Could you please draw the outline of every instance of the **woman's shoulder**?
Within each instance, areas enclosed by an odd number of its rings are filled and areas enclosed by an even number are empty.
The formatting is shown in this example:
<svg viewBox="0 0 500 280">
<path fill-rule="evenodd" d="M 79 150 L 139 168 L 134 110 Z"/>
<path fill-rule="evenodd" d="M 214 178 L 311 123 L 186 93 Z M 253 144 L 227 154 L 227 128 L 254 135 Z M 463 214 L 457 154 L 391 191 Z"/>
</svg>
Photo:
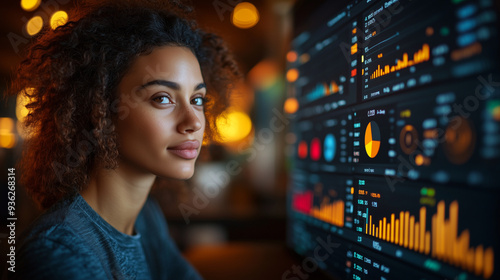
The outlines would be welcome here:
<svg viewBox="0 0 500 280">
<path fill-rule="evenodd" d="M 84 279 L 89 279 L 90 276 L 94 277 L 99 267 L 91 267 L 96 263 L 91 261 L 92 255 L 83 241 L 82 237 L 76 229 L 74 223 L 78 222 L 78 216 L 82 216 L 75 204 L 75 198 L 70 198 L 59 202 L 36 219 L 27 230 L 21 236 L 17 251 L 17 267 L 14 279 L 47 279 L 55 277 L 59 278 Z"/>
<path fill-rule="evenodd" d="M 72 239 L 60 235 L 56 236 L 46 236 L 36 239 L 24 244 L 17 253 L 16 272 L 11 274 L 11 279 L 102 279 L 102 270 L 98 262 L 92 261 L 92 255 L 85 252 L 84 248 L 74 244 L 70 244 Z"/>
<path fill-rule="evenodd" d="M 76 234 L 74 229 L 74 225 L 82 221 L 80 211 L 77 205 L 78 201 L 77 197 L 72 197 L 62 200 L 57 203 L 40 215 L 26 230 L 21 237 L 22 245 L 26 243 L 32 243 L 37 240 L 53 240 L 62 243 L 67 243 L 71 244 L 76 240 L 72 240 L 72 236 Z"/>
</svg>

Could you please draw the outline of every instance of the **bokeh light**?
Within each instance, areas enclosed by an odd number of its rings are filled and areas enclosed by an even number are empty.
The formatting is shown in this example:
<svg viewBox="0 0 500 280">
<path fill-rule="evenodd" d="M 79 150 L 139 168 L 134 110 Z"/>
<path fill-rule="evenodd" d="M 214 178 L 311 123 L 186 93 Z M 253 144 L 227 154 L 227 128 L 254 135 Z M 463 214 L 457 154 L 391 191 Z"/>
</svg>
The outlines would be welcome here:
<svg viewBox="0 0 500 280">
<path fill-rule="evenodd" d="M 29 35 L 32 36 L 38 33 L 39 33 L 43 26 L 43 20 L 41 16 L 33 16 L 26 24 L 26 30 Z"/>
<path fill-rule="evenodd" d="M 292 68 L 287 71 L 286 76 L 287 81 L 291 82 L 295 82 L 298 78 L 299 77 L 299 73 L 297 69 L 296 68 Z"/>
<path fill-rule="evenodd" d="M 24 9 L 26 11 L 33 11 L 36 9 L 37 9 L 41 2 L 41 0 L 21 0 L 21 2 L 20 4 L 23 10 Z"/>
<path fill-rule="evenodd" d="M 255 6 L 248 2 L 242 2 L 235 6 L 232 15 L 232 22 L 236 27 L 244 29 L 250 28 L 254 26 L 258 23 L 259 19 L 259 13 Z"/>
<path fill-rule="evenodd" d="M 10 118 L 0 118 L 0 147 L 8 149 L 13 148 L 16 144 L 16 137 L 14 133 L 13 134 L 14 124 L 14 120 Z"/>
<path fill-rule="evenodd" d="M 216 124 L 219 131 L 220 132 L 221 142 L 235 142 L 243 139 L 249 135 L 252 129 L 252 123 L 250 117 L 244 112 L 229 108 L 222 116 L 217 119 Z"/>
<path fill-rule="evenodd" d="M 15 111 L 17 119 L 18 120 L 16 126 L 18 134 L 24 139 L 29 138 L 30 136 L 24 125 L 25 118 L 29 113 L 29 109 L 25 106 L 30 102 L 30 98 L 25 93 L 32 94 L 35 89 L 33 88 L 27 88 L 21 92 L 17 95 L 16 104 L 16 109 Z"/>
<path fill-rule="evenodd" d="M 288 98 L 287 98 L 284 104 L 284 111 L 289 114 L 291 114 L 295 113 L 298 109 L 299 108 L 299 104 L 296 98 L 292 97 Z"/>
<path fill-rule="evenodd" d="M 68 14 L 64 11 L 56 11 L 51 17 L 50 21 L 50 25 L 52 29 L 56 29 L 59 26 L 63 25 L 67 22 L 68 18 Z"/>
<path fill-rule="evenodd" d="M 25 93 L 32 94 L 34 90 L 34 88 L 28 88 L 21 92 L 19 93 L 16 100 L 16 116 L 17 118 L 20 122 L 24 122 L 25 117 L 28 115 L 29 111 L 26 107 L 29 101 L 29 99 L 26 95 Z"/>
<path fill-rule="evenodd" d="M 289 51 L 286 56 L 287 61 L 291 63 L 295 62 L 297 60 L 298 56 L 298 54 L 294 51 Z"/>
</svg>

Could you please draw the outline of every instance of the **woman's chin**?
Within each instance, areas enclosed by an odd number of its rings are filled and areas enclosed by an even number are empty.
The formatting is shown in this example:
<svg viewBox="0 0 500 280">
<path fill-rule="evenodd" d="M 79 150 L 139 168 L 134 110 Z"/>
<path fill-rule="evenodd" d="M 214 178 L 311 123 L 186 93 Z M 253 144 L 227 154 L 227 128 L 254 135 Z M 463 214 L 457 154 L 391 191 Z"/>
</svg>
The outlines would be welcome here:
<svg viewBox="0 0 500 280">
<path fill-rule="evenodd" d="M 192 168 L 188 170 L 181 170 L 177 172 L 174 173 L 170 172 L 167 174 L 157 174 L 157 176 L 162 177 L 160 178 L 179 180 L 187 180 L 193 177 L 194 173 L 194 168 Z"/>
</svg>

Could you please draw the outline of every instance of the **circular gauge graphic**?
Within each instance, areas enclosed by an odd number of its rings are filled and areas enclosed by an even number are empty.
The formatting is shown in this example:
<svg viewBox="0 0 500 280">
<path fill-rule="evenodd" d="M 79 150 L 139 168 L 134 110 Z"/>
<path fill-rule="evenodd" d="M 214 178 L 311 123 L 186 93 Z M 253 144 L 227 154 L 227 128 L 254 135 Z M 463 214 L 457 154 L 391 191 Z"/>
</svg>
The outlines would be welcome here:
<svg viewBox="0 0 500 280">
<path fill-rule="evenodd" d="M 308 153 L 308 146 L 306 141 L 303 140 L 299 143 L 298 148 L 298 155 L 300 159 L 305 159 L 307 157 Z"/>
<path fill-rule="evenodd" d="M 321 155 L 321 144 L 319 139 L 318 138 L 314 138 L 311 143 L 310 152 L 310 156 L 312 160 L 317 161 L 320 159 Z"/>
<path fill-rule="evenodd" d="M 445 141 L 444 145 L 446 154 L 448 158 L 452 163 L 457 164 L 462 164 L 468 161 L 472 155 L 474 150 L 475 142 L 475 133 L 471 123 L 465 118 L 457 116 L 451 119 L 446 129 L 445 134 Z"/>
<path fill-rule="evenodd" d="M 324 142 L 324 148 L 323 155 L 326 161 L 330 162 L 335 158 L 336 148 L 336 140 L 334 135 L 333 134 L 329 134 L 325 137 Z"/>
<path fill-rule="evenodd" d="M 376 122 L 372 121 L 368 123 L 368 124 L 365 131 L 365 148 L 367 155 L 371 158 L 372 158 L 376 157 L 379 151 L 381 142 L 380 131 L 380 130 Z"/>
<path fill-rule="evenodd" d="M 400 136 L 400 145 L 403 152 L 407 154 L 411 154 L 414 150 L 415 151 L 418 146 L 418 135 L 417 131 L 414 126 L 410 125 L 405 125 L 401 131 Z"/>
</svg>

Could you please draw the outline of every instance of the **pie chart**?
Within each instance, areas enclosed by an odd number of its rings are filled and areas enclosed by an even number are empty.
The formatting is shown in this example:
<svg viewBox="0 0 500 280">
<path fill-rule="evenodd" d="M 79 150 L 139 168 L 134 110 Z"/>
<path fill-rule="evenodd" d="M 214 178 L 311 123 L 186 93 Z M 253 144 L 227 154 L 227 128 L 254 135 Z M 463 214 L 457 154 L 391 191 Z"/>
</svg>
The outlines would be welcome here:
<svg viewBox="0 0 500 280">
<path fill-rule="evenodd" d="M 334 135 L 332 134 L 327 134 L 327 135 L 324 140 L 324 149 L 323 154 L 326 161 L 330 162 L 334 159 L 336 151 L 336 140 Z"/>
<path fill-rule="evenodd" d="M 368 124 L 365 131 L 365 148 L 367 155 L 371 158 L 372 158 L 376 157 L 379 151 L 381 141 L 380 132 L 379 128 L 376 122 L 372 121 L 368 123 Z"/>
</svg>

